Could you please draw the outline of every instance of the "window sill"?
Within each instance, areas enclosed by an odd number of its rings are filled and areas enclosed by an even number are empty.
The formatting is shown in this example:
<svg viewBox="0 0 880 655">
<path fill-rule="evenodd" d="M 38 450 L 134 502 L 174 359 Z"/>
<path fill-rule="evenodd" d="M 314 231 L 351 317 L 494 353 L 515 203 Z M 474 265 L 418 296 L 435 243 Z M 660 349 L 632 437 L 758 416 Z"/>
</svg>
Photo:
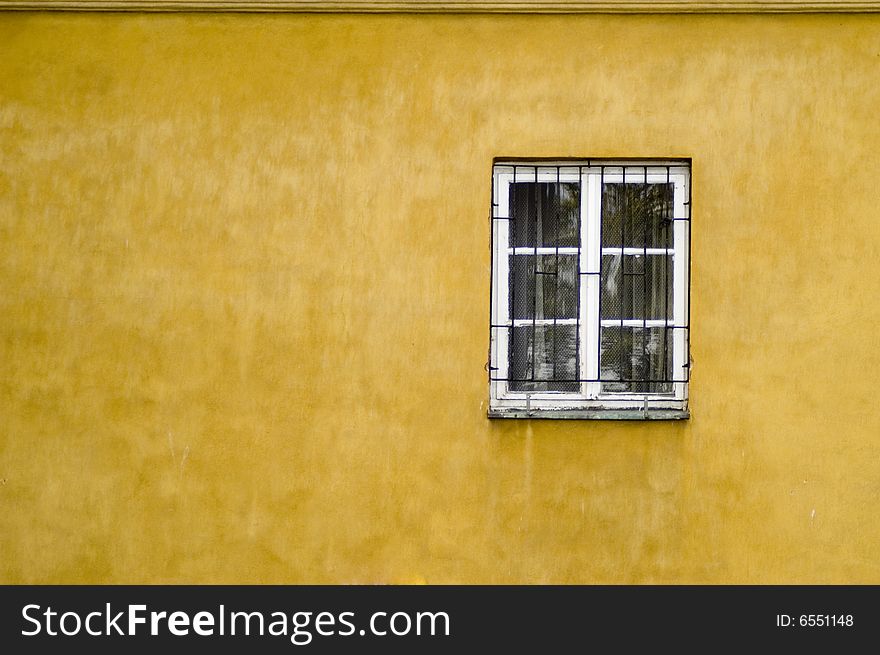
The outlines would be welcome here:
<svg viewBox="0 0 880 655">
<path fill-rule="evenodd" d="M 516 408 L 493 408 L 488 411 L 488 418 L 493 419 L 576 419 L 599 420 L 684 420 L 690 418 L 689 410 L 671 409 L 650 409 L 646 412 L 641 409 L 564 409 L 534 409 L 528 410 Z"/>
</svg>

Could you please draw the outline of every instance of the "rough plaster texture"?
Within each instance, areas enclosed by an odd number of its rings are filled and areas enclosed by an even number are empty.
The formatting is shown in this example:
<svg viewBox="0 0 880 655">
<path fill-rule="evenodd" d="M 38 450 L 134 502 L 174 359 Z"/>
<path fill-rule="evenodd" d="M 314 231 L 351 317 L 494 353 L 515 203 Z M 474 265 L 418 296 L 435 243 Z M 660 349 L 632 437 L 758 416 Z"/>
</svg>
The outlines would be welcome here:
<svg viewBox="0 0 880 655">
<path fill-rule="evenodd" d="M 344 16 L 0 14 L 0 581 L 40 583 L 289 582 L 879 583 L 880 390 L 880 227 L 877 208 L 880 138 L 880 16 Z M 495 156 L 693 157 L 692 418 L 685 422 L 491 421 L 486 418 L 490 166 Z"/>
</svg>

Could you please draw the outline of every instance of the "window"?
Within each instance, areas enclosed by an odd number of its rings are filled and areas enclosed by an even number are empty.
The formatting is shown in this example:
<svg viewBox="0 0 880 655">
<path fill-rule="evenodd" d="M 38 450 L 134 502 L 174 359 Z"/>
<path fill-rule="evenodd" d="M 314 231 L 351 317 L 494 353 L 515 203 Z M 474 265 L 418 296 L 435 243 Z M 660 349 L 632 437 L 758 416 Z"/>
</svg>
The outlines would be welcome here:
<svg viewBox="0 0 880 655">
<path fill-rule="evenodd" d="M 493 169 L 492 234 L 492 284 L 490 342 L 490 417 L 603 418 L 687 418 L 689 366 L 689 324 L 690 166 L 689 161 L 588 161 L 496 162 Z"/>
</svg>

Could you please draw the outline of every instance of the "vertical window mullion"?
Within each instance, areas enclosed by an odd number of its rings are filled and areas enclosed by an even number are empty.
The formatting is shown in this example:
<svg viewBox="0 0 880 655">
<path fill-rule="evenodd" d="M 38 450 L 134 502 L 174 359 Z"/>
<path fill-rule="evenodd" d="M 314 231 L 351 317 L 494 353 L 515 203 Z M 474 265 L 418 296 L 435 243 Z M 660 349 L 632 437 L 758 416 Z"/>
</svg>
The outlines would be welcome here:
<svg viewBox="0 0 880 655">
<path fill-rule="evenodd" d="M 496 269 L 494 290 L 495 294 L 494 307 L 495 315 L 493 319 L 496 326 L 493 330 L 494 339 L 490 366 L 496 367 L 494 372 L 496 397 L 502 398 L 508 392 L 509 362 L 509 345 L 511 337 L 513 318 L 509 311 L 510 295 L 510 273 L 508 249 L 510 245 L 511 213 L 509 201 L 510 187 L 510 174 L 498 172 L 495 177 L 496 193 L 495 215 L 500 220 L 493 220 L 495 227 L 495 250 L 493 256 Z"/>
<path fill-rule="evenodd" d="M 671 378 L 674 382 L 676 398 L 683 398 L 687 379 L 686 357 L 687 293 L 686 287 L 688 262 L 686 261 L 689 221 L 675 220 L 673 228 L 674 249 L 673 270 L 673 333 L 673 369 Z M 674 187 L 674 218 L 684 217 L 685 210 L 686 182 L 683 176 L 677 175 Z"/>
<path fill-rule="evenodd" d="M 628 213 L 629 209 L 628 194 L 626 188 L 626 167 L 622 167 L 621 195 L 622 201 L 622 210 L 618 209 L 620 216 L 620 231 L 621 235 L 620 246 L 621 278 L 621 302 L 619 335 L 620 343 L 620 356 L 619 360 L 620 370 L 620 379 L 624 380 L 633 377 L 627 373 L 626 364 L 628 357 L 631 361 L 631 341 L 629 352 L 625 346 L 626 342 L 625 337 L 624 320 L 631 317 L 631 310 L 627 313 L 627 307 L 632 307 L 632 302 L 627 289 L 627 281 L 625 249 L 626 245 L 626 221 L 629 217 Z M 632 385 L 628 382 L 624 386 Z"/>
<path fill-rule="evenodd" d="M 540 257 L 537 253 L 539 245 L 539 226 L 541 213 L 539 206 L 539 200 L 538 169 L 536 165 L 535 170 L 535 184 L 531 187 L 531 191 L 534 202 L 533 207 L 534 215 L 533 219 L 534 233 L 534 244 L 535 252 L 533 261 L 534 265 L 534 270 L 532 282 L 533 295 L 531 357 L 531 381 L 535 382 L 535 361 L 538 349 L 537 346 L 536 322 L 538 313 L 538 299 L 539 295 L 538 282 L 538 276 Z"/>
<path fill-rule="evenodd" d="M 581 341 L 580 356 L 581 366 L 580 379 L 588 381 L 581 384 L 581 391 L 589 398 L 597 397 L 600 390 L 599 376 L 600 300 L 600 290 L 601 252 L 601 174 L 592 169 L 587 169 L 587 173 L 581 175 L 581 251 L 580 272 L 586 273 L 581 276 L 581 323 L 583 334 Z"/>
<path fill-rule="evenodd" d="M 553 323 L 552 376 L 554 380 L 557 379 L 557 364 L 558 354 L 557 341 L 558 337 L 557 324 L 557 320 L 560 305 L 559 300 L 559 219 L 561 191 L 560 188 L 560 170 L 558 165 L 556 168 L 556 184 L 554 192 L 555 203 L 553 220 L 554 226 L 553 234 L 555 253 L 554 272 Z"/>
<path fill-rule="evenodd" d="M 651 391 L 651 385 L 649 381 L 651 377 L 651 362 L 647 351 L 648 335 L 647 325 L 648 315 L 647 309 L 648 289 L 648 274 L 647 251 L 649 218 L 653 218 L 653 214 L 649 209 L 649 202 L 650 196 L 648 184 L 647 165 L 644 169 L 643 197 L 641 211 L 645 213 L 642 217 L 643 225 L 642 285 L 642 330 L 641 334 L 642 344 L 642 378 L 644 382 L 639 390 L 647 393 Z"/>
<path fill-rule="evenodd" d="M 663 236 L 663 246 L 667 249 L 667 253 L 664 257 L 664 291 L 663 314 L 664 320 L 663 343 L 663 371 L 664 389 L 670 377 L 668 358 L 669 340 L 669 310 L 668 301 L 670 280 L 669 275 L 669 248 L 674 247 L 674 242 L 670 244 L 670 233 L 674 234 L 674 217 L 675 197 L 673 192 L 672 214 L 669 216 L 670 208 L 667 203 L 664 208 L 664 221 L 662 230 Z M 670 167 L 666 165 L 666 184 L 668 189 L 670 182 Z M 674 393 L 674 385 L 669 385 Z M 673 286 L 673 304 L 675 293 Z"/>
</svg>

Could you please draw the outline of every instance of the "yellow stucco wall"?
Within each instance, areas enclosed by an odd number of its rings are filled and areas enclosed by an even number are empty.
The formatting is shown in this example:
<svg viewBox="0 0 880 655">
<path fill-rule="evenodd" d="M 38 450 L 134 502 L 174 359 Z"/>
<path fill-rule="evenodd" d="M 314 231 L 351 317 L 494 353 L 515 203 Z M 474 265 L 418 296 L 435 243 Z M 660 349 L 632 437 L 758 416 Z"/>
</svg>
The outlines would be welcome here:
<svg viewBox="0 0 880 655">
<path fill-rule="evenodd" d="M 880 409 L 880 212 L 880 16 L 309 16 L 14 14 L 0 14 L 0 582 L 27 582 L 313 582 L 880 583 Z M 493 156 L 693 157 L 692 418 L 686 422 L 489 421 L 486 417 L 490 169 Z"/>
</svg>

